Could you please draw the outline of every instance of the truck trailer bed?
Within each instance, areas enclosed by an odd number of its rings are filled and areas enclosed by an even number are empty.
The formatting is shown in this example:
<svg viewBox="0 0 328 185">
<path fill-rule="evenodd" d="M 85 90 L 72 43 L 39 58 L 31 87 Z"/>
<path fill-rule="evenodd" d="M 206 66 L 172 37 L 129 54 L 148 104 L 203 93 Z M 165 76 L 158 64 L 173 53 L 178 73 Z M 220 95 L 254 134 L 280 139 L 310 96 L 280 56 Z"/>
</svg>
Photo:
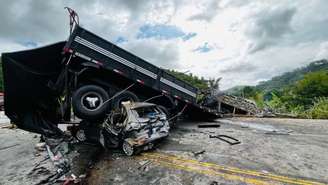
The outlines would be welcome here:
<svg viewBox="0 0 328 185">
<path fill-rule="evenodd" d="M 212 119 L 219 116 L 216 110 L 212 110 L 196 103 L 196 99 L 198 91 L 197 88 L 175 77 L 164 70 L 127 51 L 108 41 L 77 25 L 66 43 L 64 50 L 71 53 L 83 59 L 94 63 L 105 69 L 129 79 L 133 81 L 138 82 L 158 92 L 158 94 L 163 93 L 172 97 L 178 101 L 187 103 L 190 105 L 185 111 L 194 117 L 199 117 Z"/>
</svg>

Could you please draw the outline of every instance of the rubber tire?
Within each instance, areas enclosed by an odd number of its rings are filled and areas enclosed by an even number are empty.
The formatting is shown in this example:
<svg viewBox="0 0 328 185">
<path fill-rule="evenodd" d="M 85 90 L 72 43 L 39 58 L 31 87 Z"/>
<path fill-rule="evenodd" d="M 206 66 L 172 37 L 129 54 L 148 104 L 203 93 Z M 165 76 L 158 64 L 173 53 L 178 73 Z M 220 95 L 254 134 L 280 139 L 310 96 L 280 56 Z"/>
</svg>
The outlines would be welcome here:
<svg viewBox="0 0 328 185">
<path fill-rule="evenodd" d="M 128 156 L 133 156 L 131 155 L 135 154 L 135 149 L 132 145 L 131 147 L 131 144 L 126 141 L 124 141 L 122 145 L 122 149 L 124 153 Z M 129 147 L 127 149 L 131 151 L 128 151 L 124 148 Z"/>
<path fill-rule="evenodd" d="M 113 106 L 112 106 L 114 110 L 116 110 L 120 108 L 120 102 L 125 99 L 128 99 L 133 101 L 134 102 L 138 102 L 139 100 L 139 98 L 133 93 L 129 91 L 126 91 L 122 93 L 113 99 Z"/>
<path fill-rule="evenodd" d="M 109 99 L 109 95 L 108 94 L 102 87 L 95 85 L 85 85 L 76 90 L 73 94 L 72 99 L 72 105 L 74 113 L 77 117 L 82 118 L 80 119 L 95 120 L 101 118 L 105 115 L 108 110 L 109 103 L 107 103 L 103 105 L 97 110 L 90 111 L 83 106 L 82 106 L 81 102 L 81 98 L 87 93 L 94 92 L 100 95 L 101 100 L 104 102 Z"/>
</svg>

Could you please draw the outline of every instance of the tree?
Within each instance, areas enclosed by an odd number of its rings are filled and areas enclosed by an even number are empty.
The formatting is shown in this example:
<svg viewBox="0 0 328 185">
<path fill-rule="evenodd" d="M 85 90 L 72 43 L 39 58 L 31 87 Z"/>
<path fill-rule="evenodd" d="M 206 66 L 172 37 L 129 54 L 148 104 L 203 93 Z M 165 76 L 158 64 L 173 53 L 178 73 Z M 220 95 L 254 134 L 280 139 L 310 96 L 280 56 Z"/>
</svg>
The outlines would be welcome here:
<svg viewBox="0 0 328 185">
<path fill-rule="evenodd" d="M 177 78 L 187 82 L 192 85 L 196 87 L 201 90 L 204 90 L 208 89 L 207 79 L 206 81 L 204 78 L 200 78 L 196 76 L 191 73 L 187 74 L 173 70 L 166 70 L 167 72 L 171 74 Z"/>
<path fill-rule="evenodd" d="M 313 119 L 328 119 L 328 99 L 327 97 L 325 98 L 317 98 L 314 103 L 314 104 L 307 112 L 306 116 L 309 117 Z"/>
<path fill-rule="evenodd" d="M 243 97 L 248 98 L 254 97 L 255 96 L 257 92 L 256 93 L 256 88 L 251 86 L 245 86 L 242 91 Z"/>
<path fill-rule="evenodd" d="M 208 86 L 210 90 L 213 95 L 218 93 L 219 89 L 219 83 L 222 78 L 223 77 L 220 77 L 216 79 L 215 78 L 211 79 L 211 77 L 208 81 Z"/>
<path fill-rule="evenodd" d="M 297 101 L 295 102 L 304 106 L 308 106 L 313 104 L 315 98 L 318 97 L 328 97 L 328 71 L 317 71 L 319 72 L 314 72 L 306 74 L 302 80 L 299 80 L 291 90 L 294 98 Z"/>
</svg>

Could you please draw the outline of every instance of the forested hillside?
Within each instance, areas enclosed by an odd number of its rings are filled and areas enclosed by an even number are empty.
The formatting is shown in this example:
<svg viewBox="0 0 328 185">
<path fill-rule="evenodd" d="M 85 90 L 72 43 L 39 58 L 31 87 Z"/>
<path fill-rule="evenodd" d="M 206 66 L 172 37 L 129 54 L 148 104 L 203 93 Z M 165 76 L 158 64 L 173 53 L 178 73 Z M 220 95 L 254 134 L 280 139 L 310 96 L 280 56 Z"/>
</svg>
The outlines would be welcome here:
<svg viewBox="0 0 328 185">
<path fill-rule="evenodd" d="M 279 76 L 274 77 L 270 80 L 263 82 L 256 86 L 257 89 L 267 92 L 272 90 L 277 89 L 283 88 L 288 86 L 303 78 L 305 74 L 322 70 L 328 70 L 328 61 L 326 60 L 318 60 L 320 61 L 315 61 L 309 64 L 308 66 L 297 69 L 291 72 L 288 72 L 283 74 Z"/>
<path fill-rule="evenodd" d="M 321 60 L 310 63 L 308 66 L 294 70 L 294 71 L 285 73 L 282 75 L 275 77 L 270 80 L 263 82 L 256 86 L 249 86 L 233 88 L 227 91 L 235 95 L 244 97 L 255 101 L 259 107 L 264 107 L 272 109 L 276 112 L 287 113 L 291 113 L 300 117 L 315 118 L 328 118 L 328 60 Z"/>
<path fill-rule="evenodd" d="M 236 86 L 229 89 L 225 91 L 226 93 L 235 95 L 239 96 L 243 96 L 243 94 L 248 92 L 246 91 L 250 89 L 251 88 L 255 89 L 254 88 L 259 91 L 265 92 L 269 92 L 284 88 L 295 83 L 296 81 L 301 80 L 304 76 L 305 74 L 322 70 L 328 70 L 328 62 L 325 58 L 324 60 L 315 61 L 311 63 L 307 66 L 300 68 L 290 72 L 287 72 L 279 76 L 274 77 L 271 79 L 267 81 L 260 82 L 258 85 L 254 86 Z M 247 90 L 244 92 L 242 91 Z"/>
</svg>

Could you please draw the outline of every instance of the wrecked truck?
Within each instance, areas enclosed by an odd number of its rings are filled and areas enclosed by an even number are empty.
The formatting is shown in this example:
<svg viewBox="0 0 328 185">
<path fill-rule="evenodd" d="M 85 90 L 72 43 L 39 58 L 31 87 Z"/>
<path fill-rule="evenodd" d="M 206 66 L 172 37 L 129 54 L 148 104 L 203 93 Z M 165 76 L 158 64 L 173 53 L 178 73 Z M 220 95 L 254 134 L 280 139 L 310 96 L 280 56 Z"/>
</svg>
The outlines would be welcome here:
<svg viewBox="0 0 328 185">
<path fill-rule="evenodd" d="M 209 98 L 203 98 L 204 101 L 197 101 L 199 92 L 197 88 L 177 78 L 164 70 L 83 28 L 75 23 L 67 40 L 33 49 L 2 54 L 2 62 L 4 78 L 4 100 L 5 114 L 21 129 L 41 134 L 47 137 L 59 137 L 64 133 L 56 126 L 61 123 L 71 123 L 75 120 L 74 124 L 87 124 L 89 129 L 96 128 L 101 125 L 111 112 L 122 108 L 122 102 L 146 102 L 156 104 L 161 111 L 165 113 L 170 123 L 174 123 L 178 117 L 183 116 L 188 118 L 204 120 L 215 119 L 220 116 L 215 100 L 208 102 Z M 80 119 L 73 119 L 75 117 Z"/>
<path fill-rule="evenodd" d="M 149 103 L 139 102 L 123 102 L 121 110 L 118 112 L 113 111 L 107 118 L 103 124 L 102 138 L 104 139 L 100 141 L 106 148 L 119 147 L 121 144 L 123 150 L 126 155 L 130 156 L 136 153 L 153 148 L 154 144 L 161 139 L 166 138 L 169 134 L 170 126 L 165 114 L 158 105 L 153 104 Z M 119 146 L 120 140 L 122 142 Z M 114 140 L 117 142 L 110 142 L 113 141 Z"/>
</svg>

